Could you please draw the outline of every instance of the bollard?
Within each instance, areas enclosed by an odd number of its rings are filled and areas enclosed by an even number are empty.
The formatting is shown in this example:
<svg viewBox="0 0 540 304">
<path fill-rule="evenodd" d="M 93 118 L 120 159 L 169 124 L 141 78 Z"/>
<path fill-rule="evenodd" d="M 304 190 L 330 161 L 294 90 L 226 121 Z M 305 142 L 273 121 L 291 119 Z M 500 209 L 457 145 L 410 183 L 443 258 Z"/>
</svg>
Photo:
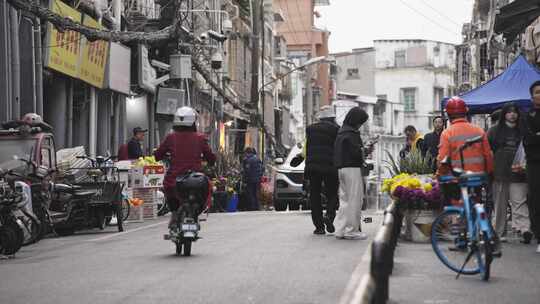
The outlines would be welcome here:
<svg viewBox="0 0 540 304">
<path fill-rule="evenodd" d="M 387 302 L 389 295 L 389 281 L 391 256 L 390 253 L 391 249 L 390 244 L 391 230 L 391 226 L 386 225 L 379 230 L 372 243 L 372 246 L 370 271 L 375 281 L 375 290 L 374 303 L 378 304 Z"/>
<path fill-rule="evenodd" d="M 392 274 L 392 273 L 394 265 L 393 259 L 394 261 L 395 242 L 394 242 L 396 237 L 395 232 L 395 218 L 393 214 L 391 213 L 387 213 L 384 218 L 383 223 L 383 225 L 388 227 L 389 235 L 390 233 L 388 244 L 388 253 L 389 257 L 388 261 L 389 265 L 389 273 Z"/>
</svg>

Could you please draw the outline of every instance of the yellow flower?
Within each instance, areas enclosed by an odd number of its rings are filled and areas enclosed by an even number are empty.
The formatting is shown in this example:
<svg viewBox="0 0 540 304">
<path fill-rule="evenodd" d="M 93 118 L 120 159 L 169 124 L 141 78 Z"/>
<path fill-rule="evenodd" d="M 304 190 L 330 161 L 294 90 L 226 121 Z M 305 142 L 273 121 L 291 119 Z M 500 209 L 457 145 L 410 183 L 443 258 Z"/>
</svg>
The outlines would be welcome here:
<svg viewBox="0 0 540 304">
<path fill-rule="evenodd" d="M 423 185 L 423 190 L 426 192 L 428 192 L 432 190 L 432 185 L 429 183 Z"/>
</svg>

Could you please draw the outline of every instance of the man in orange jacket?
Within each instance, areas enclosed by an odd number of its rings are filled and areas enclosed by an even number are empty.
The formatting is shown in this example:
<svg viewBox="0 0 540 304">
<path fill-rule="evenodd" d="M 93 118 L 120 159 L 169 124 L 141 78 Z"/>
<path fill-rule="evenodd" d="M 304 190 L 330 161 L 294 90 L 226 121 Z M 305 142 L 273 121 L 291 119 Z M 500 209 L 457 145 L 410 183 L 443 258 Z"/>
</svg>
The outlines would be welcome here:
<svg viewBox="0 0 540 304">
<path fill-rule="evenodd" d="M 470 171 L 478 173 L 486 173 L 491 177 L 494 165 L 493 160 L 493 156 L 487 136 L 483 129 L 468 122 L 467 117 L 468 109 L 464 101 L 458 97 L 452 97 L 448 102 L 445 109 L 451 121 L 451 126 L 443 131 L 441 134 L 438 158 L 438 174 L 446 174 L 441 163 L 447 156 L 450 157 L 452 167 L 461 169 L 462 165 L 459 149 L 467 140 L 478 136 L 482 136 L 482 141 L 478 143 L 474 144 L 463 151 L 463 155 L 464 171 Z M 501 257 L 500 240 L 495 233 L 495 246 L 493 254 L 497 257 Z"/>
<path fill-rule="evenodd" d="M 482 141 L 468 148 L 463 151 L 464 161 L 464 166 L 463 170 L 480 173 L 482 172 L 491 175 L 493 171 L 493 155 L 485 132 L 481 128 L 470 123 L 466 117 L 468 109 L 464 101 L 458 97 L 453 97 L 448 102 L 446 106 L 446 110 L 451 122 L 451 126 L 442 132 L 440 142 L 438 158 L 439 166 L 439 172 L 441 168 L 440 163 L 445 157 L 449 156 L 452 162 L 451 163 L 454 168 L 461 168 L 461 164 L 460 155 L 458 149 L 464 144 L 467 139 L 473 138 L 478 136 L 482 136 Z"/>
</svg>

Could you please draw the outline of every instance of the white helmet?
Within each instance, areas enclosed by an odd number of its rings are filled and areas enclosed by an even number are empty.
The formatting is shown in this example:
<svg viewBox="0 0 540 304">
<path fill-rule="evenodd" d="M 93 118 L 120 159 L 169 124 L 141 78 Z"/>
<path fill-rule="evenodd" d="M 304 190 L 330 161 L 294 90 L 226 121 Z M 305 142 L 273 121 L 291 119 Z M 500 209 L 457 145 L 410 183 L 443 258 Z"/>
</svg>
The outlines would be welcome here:
<svg viewBox="0 0 540 304">
<path fill-rule="evenodd" d="M 319 112 L 317 116 L 319 120 L 320 119 L 331 118 L 335 118 L 336 116 L 333 107 L 329 105 L 326 105 L 321 107 Z"/>
<path fill-rule="evenodd" d="M 193 125 L 196 121 L 197 117 L 197 113 L 194 109 L 190 107 L 185 106 L 178 109 L 177 110 L 174 116 L 173 125 L 174 126 L 185 126 L 189 127 Z"/>
</svg>

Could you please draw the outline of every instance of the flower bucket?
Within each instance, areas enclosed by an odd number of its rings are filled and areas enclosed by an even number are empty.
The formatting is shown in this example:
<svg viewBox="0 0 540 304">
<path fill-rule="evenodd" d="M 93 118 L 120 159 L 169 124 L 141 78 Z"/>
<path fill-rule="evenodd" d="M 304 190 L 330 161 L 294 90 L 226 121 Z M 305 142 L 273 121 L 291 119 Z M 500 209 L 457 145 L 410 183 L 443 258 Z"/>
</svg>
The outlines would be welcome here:
<svg viewBox="0 0 540 304">
<path fill-rule="evenodd" d="M 227 212 L 236 212 L 237 210 L 239 200 L 238 195 L 239 194 L 234 193 L 229 201 L 227 205 Z"/>
<path fill-rule="evenodd" d="M 434 210 L 418 210 L 410 209 L 405 212 L 404 222 L 405 220 L 405 239 L 414 242 L 425 243 L 430 241 L 431 237 L 431 230 L 432 224 L 436 217 L 438 212 Z"/>
</svg>

